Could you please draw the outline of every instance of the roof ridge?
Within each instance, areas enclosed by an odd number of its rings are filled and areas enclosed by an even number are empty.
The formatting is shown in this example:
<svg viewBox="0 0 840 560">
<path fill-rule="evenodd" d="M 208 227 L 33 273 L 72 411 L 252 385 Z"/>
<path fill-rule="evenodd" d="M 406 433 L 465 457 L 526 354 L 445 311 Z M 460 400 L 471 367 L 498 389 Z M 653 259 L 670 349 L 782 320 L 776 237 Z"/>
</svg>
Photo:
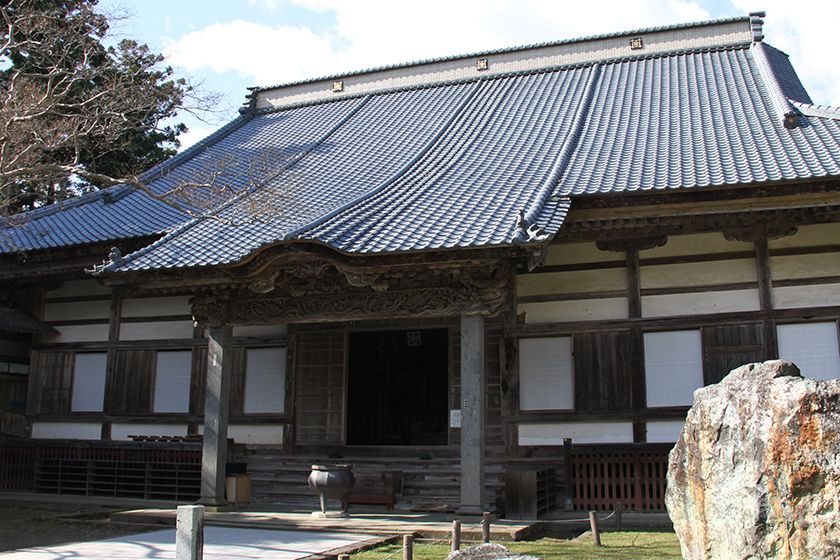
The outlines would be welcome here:
<svg viewBox="0 0 840 560">
<path fill-rule="evenodd" d="M 736 16 L 732 17 L 641 28 L 617 32 L 598 34 L 554 41 L 550 41 L 481 51 L 476 51 L 459 54 L 386 65 L 341 73 L 333 73 L 314 78 L 279 83 L 268 86 L 252 86 L 248 88 L 250 102 L 250 95 L 255 95 L 260 92 L 322 81 L 374 73 L 389 70 L 405 68 L 480 56 L 485 56 L 586 42 L 640 34 L 710 26 L 742 21 L 751 22 L 753 18 L 749 16 Z"/>
<path fill-rule="evenodd" d="M 57 212 L 93 202 L 103 198 L 113 197 L 118 199 L 122 193 L 112 191 L 129 190 L 134 190 L 129 185 L 119 184 L 92 191 L 44 206 L 4 217 L 0 223 L 0 227 L 4 227 L 11 221 L 22 219 L 31 220 L 51 215 Z"/>
<path fill-rule="evenodd" d="M 746 50 L 753 44 L 746 42 L 725 45 L 695 47 L 663 52 L 618 56 L 595 61 L 585 61 L 512 71 L 488 75 L 479 75 L 467 78 L 459 78 L 438 82 L 412 84 L 380 89 L 375 91 L 351 94 L 338 99 L 334 98 L 326 99 L 316 99 L 294 102 L 286 105 L 258 108 L 254 109 L 255 116 L 271 114 L 299 108 L 344 101 L 369 95 L 374 96 L 401 92 L 502 79 L 513 77 L 570 70 L 590 67 L 596 65 L 606 65 L 689 55 L 699 53 L 710 53 L 723 51 Z"/>
<path fill-rule="evenodd" d="M 600 80 L 602 63 L 596 63 L 592 67 L 577 111 L 567 137 L 548 176 L 538 191 L 534 202 L 530 208 L 523 212 L 522 220 L 528 225 L 534 224 L 539 216 L 547 201 L 556 187 L 574 155 L 590 112 L 595 91 Z M 514 240 L 518 238 L 520 232 L 515 232 Z M 518 226 L 514 225 L 514 230 Z"/>
<path fill-rule="evenodd" d="M 112 262 L 103 268 L 101 272 L 111 272 L 118 271 L 120 267 L 142 256 L 195 226 L 210 217 L 202 216 L 193 218 L 185 222 L 153 243 L 134 252 L 124 257 L 118 262 Z M 319 138 L 299 154 L 281 167 L 279 171 L 286 171 L 304 158 L 333 134 L 364 106 L 372 96 L 367 94 L 363 99 L 336 123 Z M 256 190 L 252 187 L 246 189 L 221 205 L 216 211 L 216 214 L 230 207 Z"/>
<path fill-rule="evenodd" d="M 767 48 L 763 42 L 757 42 L 752 45 L 751 49 L 754 53 L 754 57 L 760 76 L 767 87 L 773 107 L 777 113 L 777 115 L 784 127 L 790 129 L 795 128 L 800 125 L 797 118 L 798 114 L 785 93 L 774 71 L 765 49 Z"/>
<path fill-rule="evenodd" d="M 379 185 L 328 213 L 286 234 L 284 239 L 289 240 L 294 238 L 309 230 L 316 228 L 326 222 L 355 206 L 361 204 L 385 190 L 406 174 L 422 157 L 426 155 L 452 125 L 468 104 L 477 94 L 484 82 L 479 80 L 440 128 L 415 155 L 391 176 Z"/>
<path fill-rule="evenodd" d="M 790 103 L 804 115 L 814 117 L 820 117 L 836 119 L 840 119 L 840 107 L 818 104 L 802 102 L 791 99 Z"/>
</svg>

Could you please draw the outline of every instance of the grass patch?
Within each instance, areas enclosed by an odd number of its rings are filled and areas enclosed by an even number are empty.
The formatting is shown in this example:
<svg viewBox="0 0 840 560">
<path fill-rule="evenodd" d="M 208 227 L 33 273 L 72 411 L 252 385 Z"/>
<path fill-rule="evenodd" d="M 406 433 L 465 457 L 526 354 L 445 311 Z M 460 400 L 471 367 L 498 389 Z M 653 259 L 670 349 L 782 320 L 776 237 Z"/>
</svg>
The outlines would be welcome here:
<svg viewBox="0 0 840 560">
<path fill-rule="evenodd" d="M 547 560 L 587 560 L 592 559 L 629 560 L 678 560 L 682 559 L 678 540 L 675 534 L 670 532 L 621 532 L 617 533 L 601 533 L 602 547 L 597 547 L 589 540 L 576 541 L 546 537 L 534 540 L 509 543 L 502 543 L 514 553 L 530 555 Z M 402 560 L 401 544 L 393 544 L 380 547 L 352 555 L 352 560 Z M 421 541 L 414 544 L 414 560 L 443 560 L 450 550 L 447 544 L 428 544 Z"/>
</svg>

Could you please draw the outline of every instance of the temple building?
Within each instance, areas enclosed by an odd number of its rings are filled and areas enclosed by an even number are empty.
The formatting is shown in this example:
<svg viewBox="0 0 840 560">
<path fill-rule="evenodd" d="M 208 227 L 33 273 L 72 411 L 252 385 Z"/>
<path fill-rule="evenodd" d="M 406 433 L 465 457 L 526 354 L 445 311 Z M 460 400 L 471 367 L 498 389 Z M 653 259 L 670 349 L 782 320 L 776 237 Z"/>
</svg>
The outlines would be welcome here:
<svg viewBox="0 0 840 560">
<path fill-rule="evenodd" d="M 785 54 L 764 42 L 761 15 L 657 28 L 419 62 L 251 90 L 236 120 L 141 177 L 149 192 L 126 186 L 108 188 L 18 216 L 0 234 L 0 420 L 0 489 L 225 502 L 225 475 L 248 472 L 253 502 L 297 506 L 316 503 L 305 482 L 311 462 L 352 462 L 357 473 L 394 484 L 371 493 L 404 508 L 532 516 L 554 507 L 607 510 L 618 500 L 635 510 L 662 510 L 666 455 L 679 433 L 695 389 L 718 380 L 742 363 L 781 357 L 795 361 L 807 377 L 840 376 L 840 110 L 813 103 Z"/>
</svg>

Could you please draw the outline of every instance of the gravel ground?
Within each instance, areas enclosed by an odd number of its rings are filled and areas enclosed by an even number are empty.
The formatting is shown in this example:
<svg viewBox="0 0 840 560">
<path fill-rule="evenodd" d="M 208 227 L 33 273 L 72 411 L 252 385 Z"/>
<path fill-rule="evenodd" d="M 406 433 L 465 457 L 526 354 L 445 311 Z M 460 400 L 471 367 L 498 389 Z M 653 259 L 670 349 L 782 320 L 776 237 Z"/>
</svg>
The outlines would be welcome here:
<svg viewBox="0 0 840 560">
<path fill-rule="evenodd" d="M 160 527 L 153 527 L 120 523 L 111 523 L 107 517 L 114 509 L 76 504 L 27 504 L 0 504 L 0 551 L 7 551 L 30 547 L 44 546 L 106 538 L 154 530 Z"/>
</svg>

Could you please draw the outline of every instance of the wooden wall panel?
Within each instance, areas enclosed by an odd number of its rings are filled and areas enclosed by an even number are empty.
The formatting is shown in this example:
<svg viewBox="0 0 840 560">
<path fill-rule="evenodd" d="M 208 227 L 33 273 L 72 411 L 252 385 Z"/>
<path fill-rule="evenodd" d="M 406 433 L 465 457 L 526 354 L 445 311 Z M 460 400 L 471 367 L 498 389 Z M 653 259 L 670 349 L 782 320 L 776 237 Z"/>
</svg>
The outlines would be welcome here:
<svg viewBox="0 0 840 560">
<path fill-rule="evenodd" d="M 323 331 L 319 332 L 301 332 L 296 336 L 295 407 L 296 444 L 343 444 L 345 436 L 344 423 L 345 416 L 346 354 L 346 339 L 344 331 Z"/>
<path fill-rule="evenodd" d="M 244 408 L 244 392 L 246 364 L 246 352 L 244 348 L 240 347 L 233 347 L 233 364 L 230 394 L 230 414 L 234 416 L 242 415 Z"/>
<path fill-rule="evenodd" d="M 582 411 L 630 410 L 633 406 L 634 388 L 633 364 L 639 361 L 637 343 L 629 330 L 608 332 L 575 334 L 573 338 L 575 378 L 574 376 L 575 410 Z"/>
<path fill-rule="evenodd" d="M 69 412 L 72 392 L 72 380 L 74 360 L 74 354 L 69 352 L 33 351 L 31 359 L 27 404 L 27 414 L 63 414 Z"/>
<path fill-rule="evenodd" d="M 703 357 L 704 381 L 706 385 L 719 382 L 733 369 L 747 363 L 763 361 L 769 358 L 765 349 L 763 324 L 758 323 L 753 324 L 729 325 L 710 327 L 705 327 L 701 330 L 703 342 Z"/>
<path fill-rule="evenodd" d="M 107 410 L 110 414 L 127 415 L 143 415 L 151 413 L 156 354 L 155 350 L 121 350 L 116 352 L 113 372 L 108 381 L 108 387 L 106 388 Z"/>
<path fill-rule="evenodd" d="M 191 414 L 198 416 L 202 416 L 204 411 L 206 384 L 206 377 L 208 353 L 207 347 L 193 348 L 192 359 L 192 366 L 191 387 L 190 392 Z"/>
</svg>

